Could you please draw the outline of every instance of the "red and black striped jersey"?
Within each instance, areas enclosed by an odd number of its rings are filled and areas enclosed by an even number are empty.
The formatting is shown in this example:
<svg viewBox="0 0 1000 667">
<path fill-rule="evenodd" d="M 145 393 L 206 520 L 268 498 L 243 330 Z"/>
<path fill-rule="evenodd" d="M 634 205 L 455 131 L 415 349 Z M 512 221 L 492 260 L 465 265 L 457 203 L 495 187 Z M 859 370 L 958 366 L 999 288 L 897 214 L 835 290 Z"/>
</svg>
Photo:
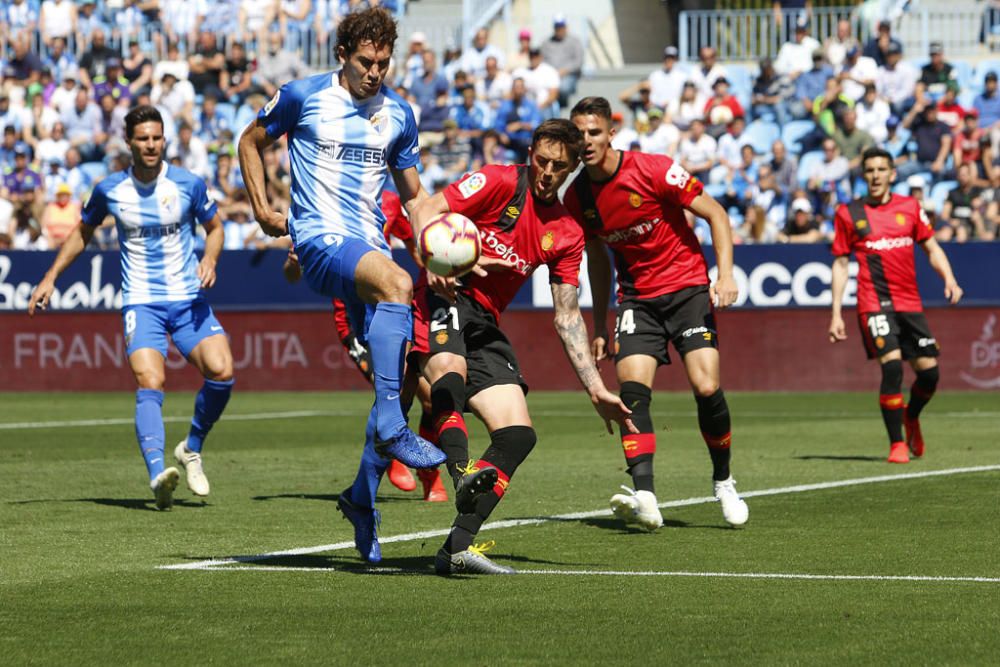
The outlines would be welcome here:
<svg viewBox="0 0 1000 667">
<path fill-rule="evenodd" d="M 568 208 L 589 238 L 598 237 L 610 247 L 615 257 L 619 299 L 628 296 L 651 298 L 693 286 L 709 284 L 707 266 L 698 241 L 683 211 L 704 191 L 701 182 L 668 156 L 622 151 L 618 168 L 611 178 L 602 182 L 591 181 L 584 169 L 567 190 L 564 199 Z"/>
<path fill-rule="evenodd" d="M 846 256 L 853 252 L 859 264 L 857 296 L 857 312 L 866 313 L 885 311 L 908 312 L 922 312 L 922 303 L 917 286 L 914 256 L 914 243 L 922 243 L 933 237 L 933 228 L 917 201 L 913 198 L 894 194 L 887 203 L 875 206 L 860 201 L 839 207 L 835 217 L 835 236 L 831 252 L 837 256 Z M 857 212 L 854 216 L 850 211 L 852 204 Z"/>
</svg>

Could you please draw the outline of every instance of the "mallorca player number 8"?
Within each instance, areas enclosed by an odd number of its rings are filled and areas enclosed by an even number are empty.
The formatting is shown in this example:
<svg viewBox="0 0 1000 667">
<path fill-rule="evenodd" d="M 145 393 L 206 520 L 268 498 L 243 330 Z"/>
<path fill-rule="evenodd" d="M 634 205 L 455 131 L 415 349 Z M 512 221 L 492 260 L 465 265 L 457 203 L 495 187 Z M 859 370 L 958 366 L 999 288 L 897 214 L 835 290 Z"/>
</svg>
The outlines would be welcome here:
<svg viewBox="0 0 1000 667">
<path fill-rule="evenodd" d="M 873 337 L 878 336 L 887 336 L 891 331 L 887 316 L 883 314 L 869 316 L 867 323 Z"/>
</svg>

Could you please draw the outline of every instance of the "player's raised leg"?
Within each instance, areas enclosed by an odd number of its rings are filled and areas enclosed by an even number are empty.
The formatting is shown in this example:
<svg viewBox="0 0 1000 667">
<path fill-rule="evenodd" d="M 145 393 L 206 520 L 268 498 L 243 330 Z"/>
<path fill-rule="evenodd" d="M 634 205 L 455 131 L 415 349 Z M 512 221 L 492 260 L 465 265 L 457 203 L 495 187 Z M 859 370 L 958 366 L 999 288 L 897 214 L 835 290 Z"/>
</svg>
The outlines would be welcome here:
<svg viewBox="0 0 1000 667">
<path fill-rule="evenodd" d="M 730 470 L 731 452 L 731 421 L 728 405 L 720 385 L 720 366 L 718 350 L 713 347 L 705 347 L 688 352 L 683 356 L 689 382 L 693 390 L 697 406 L 699 426 L 712 461 L 714 494 L 720 502 L 724 519 L 733 526 L 745 524 L 749 514 L 747 505 L 738 495 Z"/>
<path fill-rule="evenodd" d="M 473 544 L 478 531 L 503 497 L 516 470 L 532 451 L 537 439 L 528 412 L 523 389 L 515 384 L 504 384 L 490 387 L 479 392 L 469 400 L 469 406 L 482 419 L 490 433 L 491 444 L 477 461 L 470 463 L 458 485 L 456 505 L 460 495 L 464 498 L 449 535 L 435 560 L 435 569 L 440 574 L 513 574 L 516 570 L 498 564 L 487 558 L 483 553 L 493 546 L 492 542 Z M 493 481 L 492 486 L 486 487 L 484 480 Z M 470 493 L 464 493 L 466 485 L 470 487 Z"/>
<path fill-rule="evenodd" d="M 916 374 L 916 378 L 911 387 L 910 399 L 904 410 L 904 426 L 906 441 L 911 454 L 918 458 L 924 455 L 925 445 L 920 426 L 919 418 L 923 409 L 933 396 L 935 392 L 939 378 L 939 370 L 937 360 L 932 357 L 918 357 L 910 360 L 910 364 Z"/>
<path fill-rule="evenodd" d="M 650 412 L 652 393 L 651 389 L 658 363 L 656 358 L 643 354 L 634 354 L 621 358 L 616 365 L 621 399 L 632 412 L 631 420 L 640 433 L 632 434 L 623 426 L 620 431 L 621 441 L 628 472 L 633 482 L 632 488 L 622 486 L 625 492 L 613 495 L 610 501 L 611 508 L 617 517 L 628 523 L 635 523 L 648 531 L 653 531 L 662 526 L 663 520 L 655 495 L 654 476 L 654 459 L 656 448 L 656 437 Z"/>
</svg>

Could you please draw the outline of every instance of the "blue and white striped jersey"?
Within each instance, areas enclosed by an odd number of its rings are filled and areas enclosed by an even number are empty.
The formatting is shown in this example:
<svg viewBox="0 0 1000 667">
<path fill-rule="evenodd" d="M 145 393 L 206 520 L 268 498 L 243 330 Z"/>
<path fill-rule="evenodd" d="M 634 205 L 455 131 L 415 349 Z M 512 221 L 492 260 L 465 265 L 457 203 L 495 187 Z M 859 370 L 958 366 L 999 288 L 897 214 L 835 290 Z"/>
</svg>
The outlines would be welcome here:
<svg viewBox="0 0 1000 667">
<path fill-rule="evenodd" d="M 82 213 L 83 224 L 99 226 L 108 215 L 115 217 L 122 258 L 122 279 L 123 305 L 192 300 L 202 292 L 196 272 L 198 261 L 195 251 L 195 222 L 206 223 L 216 215 L 216 204 L 208 196 L 204 181 L 185 169 L 165 164 L 153 183 L 143 184 L 134 177 L 131 168 L 110 175 L 96 186 Z"/>
<path fill-rule="evenodd" d="M 272 138 L 288 133 L 292 181 L 289 226 L 294 243 L 299 243 L 319 235 L 332 234 L 364 241 L 373 247 L 388 252 L 388 246 L 382 232 L 385 221 L 381 208 L 380 194 L 388 174 L 387 167 L 401 171 L 419 164 L 419 150 L 416 124 L 409 103 L 383 85 L 378 94 L 359 102 L 338 82 L 337 73 L 324 73 L 285 84 L 260 112 L 258 117 Z"/>
</svg>

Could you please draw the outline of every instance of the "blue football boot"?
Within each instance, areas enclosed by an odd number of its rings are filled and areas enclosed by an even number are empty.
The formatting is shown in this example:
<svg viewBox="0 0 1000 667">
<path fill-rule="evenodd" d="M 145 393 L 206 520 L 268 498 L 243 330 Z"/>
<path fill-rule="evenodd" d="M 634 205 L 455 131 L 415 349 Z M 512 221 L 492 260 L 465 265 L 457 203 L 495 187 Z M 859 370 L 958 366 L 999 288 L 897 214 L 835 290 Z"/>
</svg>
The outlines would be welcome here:
<svg viewBox="0 0 1000 667">
<path fill-rule="evenodd" d="M 347 498 L 346 490 L 338 497 L 338 507 L 346 519 L 350 521 L 354 527 L 355 545 L 362 558 L 369 563 L 379 563 L 382 558 L 377 532 L 381 516 L 378 510 L 363 508 L 356 505 Z"/>
</svg>

